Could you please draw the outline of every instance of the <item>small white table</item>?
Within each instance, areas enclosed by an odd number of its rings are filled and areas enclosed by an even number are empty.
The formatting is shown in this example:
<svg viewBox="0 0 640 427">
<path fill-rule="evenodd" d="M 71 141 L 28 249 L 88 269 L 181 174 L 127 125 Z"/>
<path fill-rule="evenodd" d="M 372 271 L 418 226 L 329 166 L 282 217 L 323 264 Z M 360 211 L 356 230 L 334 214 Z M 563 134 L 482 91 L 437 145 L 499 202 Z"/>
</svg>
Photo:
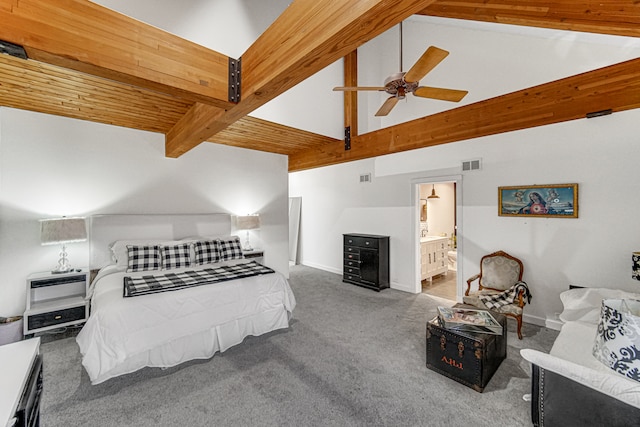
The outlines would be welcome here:
<svg viewBox="0 0 640 427">
<path fill-rule="evenodd" d="M 2 391 L 0 394 L 0 426 L 4 427 L 13 425 L 13 418 L 35 359 L 39 353 L 40 338 L 32 338 L 34 339 L 25 340 L 0 346 L 0 374 Z"/>
</svg>

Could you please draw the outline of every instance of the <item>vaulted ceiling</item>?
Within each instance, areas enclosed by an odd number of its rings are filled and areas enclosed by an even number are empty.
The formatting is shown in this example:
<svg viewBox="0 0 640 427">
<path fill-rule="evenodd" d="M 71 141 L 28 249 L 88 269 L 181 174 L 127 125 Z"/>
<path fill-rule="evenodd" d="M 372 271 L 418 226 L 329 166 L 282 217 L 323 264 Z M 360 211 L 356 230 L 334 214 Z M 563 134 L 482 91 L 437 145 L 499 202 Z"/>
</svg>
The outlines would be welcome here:
<svg viewBox="0 0 640 427">
<path fill-rule="evenodd" d="M 29 59 L 0 54 L 0 105 L 166 134 L 166 156 L 177 157 L 206 141 L 288 155 L 290 171 L 294 171 L 585 117 L 587 113 L 605 110 L 620 111 L 640 107 L 640 58 L 471 104 L 362 135 L 352 133 L 352 148 L 346 152 L 343 141 L 248 116 L 252 111 L 344 56 L 346 81 L 355 77 L 355 49 L 413 14 L 626 36 L 640 37 L 640 3 L 633 0 L 602 2 L 520 0 L 431 0 L 367 1 L 335 0 L 295 0 L 241 57 L 239 80 L 230 87 L 240 86 L 239 100 L 230 97 L 229 70 L 236 62 L 221 54 L 85 0 L 0 0 L 0 39 L 24 47 Z M 345 124 L 357 130 L 357 98 L 345 95 Z"/>
</svg>

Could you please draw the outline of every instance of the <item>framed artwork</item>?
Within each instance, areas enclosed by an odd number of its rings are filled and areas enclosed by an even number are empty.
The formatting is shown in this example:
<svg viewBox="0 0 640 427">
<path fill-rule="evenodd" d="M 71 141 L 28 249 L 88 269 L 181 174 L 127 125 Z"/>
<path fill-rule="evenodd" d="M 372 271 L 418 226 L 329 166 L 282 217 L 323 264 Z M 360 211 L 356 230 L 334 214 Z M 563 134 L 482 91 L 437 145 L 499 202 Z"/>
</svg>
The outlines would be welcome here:
<svg viewBox="0 0 640 427">
<path fill-rule="evenodd" d="M 514 216 L 564 218 L 578 218 L 578 184 L 566 184 L 511 186 L 498 187 L 498 207 L 500 216 Z"/>
</svg>

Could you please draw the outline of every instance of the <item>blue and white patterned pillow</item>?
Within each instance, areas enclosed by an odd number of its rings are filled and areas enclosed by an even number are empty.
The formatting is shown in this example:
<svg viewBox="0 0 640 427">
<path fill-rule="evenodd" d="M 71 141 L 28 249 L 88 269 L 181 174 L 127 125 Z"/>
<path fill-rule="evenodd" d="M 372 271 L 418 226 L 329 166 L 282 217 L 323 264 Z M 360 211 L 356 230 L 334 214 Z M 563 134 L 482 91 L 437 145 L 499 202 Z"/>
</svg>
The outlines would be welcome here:
<svg viewBox="0 0 640 427">
<path fill-rule="evenodd" d="M 158 270 L 161 268 L 161 262 L 160 245 L 127 245 L 128 261 L 127 272 Z"/>
<path fill-rule="evenodd" d="M 165 270 L 184 267 L 188 267 L 191 265 L 190 248 L 190 243 L 185 243 L 181 244 L 168 246 L 161 246 L 160 248 L 162 260 L 162 269 Z"/>
<path fill-rule="evenodd" d="M 625 299 L 606 299 L 602 301 L 600 321 L 592 352 L 593 356 L 602 363 L 626 378 L 640 382 L 640 315 L 640 301 Z"/>
<path fill-rule="evenodd" d="M 212 263 L 216 263 L 220 261 L 220 255 L 217 242 L 213 240 L 208 240 L 206 241 L 197 241 L 194 243 L 195 257 L 195 264 L 200 265 L 208 264 Z"/>
<path fill-rule="evenodd" d="M 217 241 L 221 259 L 224 261 L 238 259 L 244 259 L 244 257 L 240 240 L 237 236 L 233 236 L 228 238 L 223 239 L 219 239 Z"/>
</svg>

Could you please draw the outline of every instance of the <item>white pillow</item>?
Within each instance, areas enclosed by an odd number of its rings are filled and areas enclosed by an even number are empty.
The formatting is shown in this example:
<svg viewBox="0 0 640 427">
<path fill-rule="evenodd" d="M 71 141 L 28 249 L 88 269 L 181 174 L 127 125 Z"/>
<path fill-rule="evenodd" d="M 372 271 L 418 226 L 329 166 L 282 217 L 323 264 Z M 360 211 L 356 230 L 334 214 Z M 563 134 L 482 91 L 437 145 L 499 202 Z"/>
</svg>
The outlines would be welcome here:
<svg viewBox="0 0 640 427">
<path fill-rule="evenodd" d="M 640 294 L 637 294 L 616 289 L 600 288 L 576 288 L 561 293 L 560 298 L 563 304 L 564 309 L 559 317 L 563 322 L 580 321 L 595 325 L 597 325 L 600 319 L 601 305 L 603 299 L 620 299 L 625 298 L 636 299 L 640 299 Z"/>
</svg>

